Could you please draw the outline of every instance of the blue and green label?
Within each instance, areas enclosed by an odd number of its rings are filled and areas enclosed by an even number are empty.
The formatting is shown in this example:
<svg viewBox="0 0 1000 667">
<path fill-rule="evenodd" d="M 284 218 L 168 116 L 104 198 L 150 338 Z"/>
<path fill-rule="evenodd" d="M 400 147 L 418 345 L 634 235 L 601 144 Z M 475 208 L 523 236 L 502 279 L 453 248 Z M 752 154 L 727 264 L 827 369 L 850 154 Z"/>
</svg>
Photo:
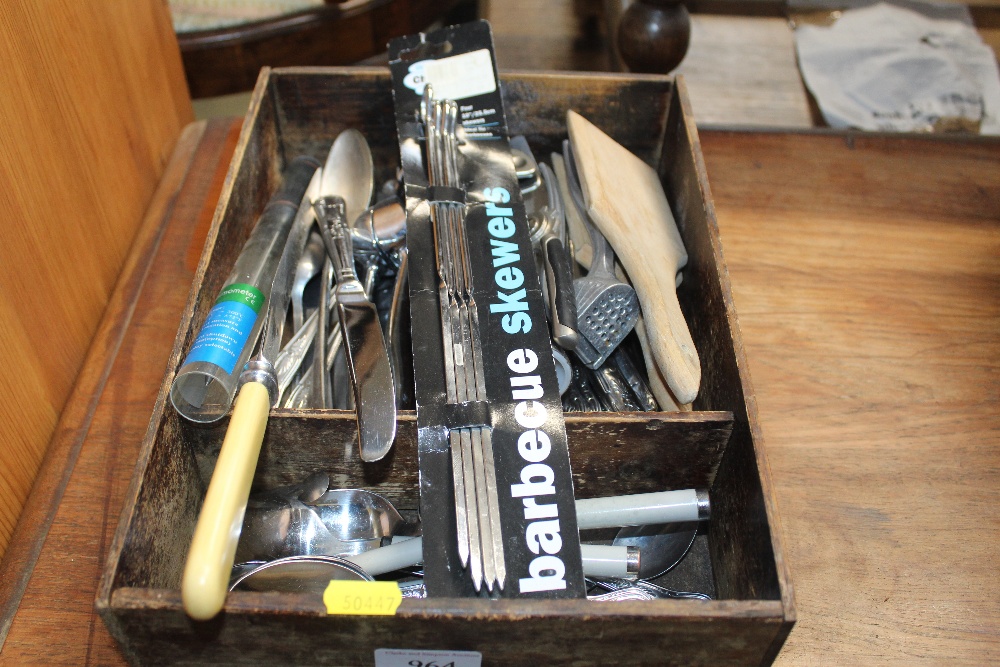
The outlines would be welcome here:
<svg viewBox="0 0 1000 667">
<path fill-rule="evenodd" d="M 266 300 L 263 293 L 253 285 L 235 283 L 225 287 L 217 299 L 185 360 L 184 365 L 194 362 L 208 362 L 220 367 L 228 374 L 232 374 L 236 363 L 248 340 L 257 317 Z"/>
</svg>

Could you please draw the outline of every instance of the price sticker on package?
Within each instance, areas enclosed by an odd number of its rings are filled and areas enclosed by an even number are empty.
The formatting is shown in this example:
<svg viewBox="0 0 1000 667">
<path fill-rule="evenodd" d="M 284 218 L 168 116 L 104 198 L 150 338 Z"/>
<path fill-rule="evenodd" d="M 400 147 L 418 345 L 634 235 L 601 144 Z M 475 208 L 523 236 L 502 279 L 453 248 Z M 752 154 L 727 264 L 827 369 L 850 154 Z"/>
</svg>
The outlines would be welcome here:
<svg viewBox="0 0 1000 667">
<path fill-rule="evenodd" d="M 476 651 L 428 650 L 388 649 L 383 648 L 375 650 L 375 667 L 481 667 L 482 661 L 482 654 Z"/>
<path fill-rule="evenodd" d="M 324 591 L 323 600 L 328 614 L 335 615 L 394 615 L 402 599 L 402 594 L 396 582 L 379 582 L 332 580 Z"/>
<path fill-rule="evenodd" d="M 494 74 L 492 57 L 488 48 L 440 59 L 423 61 L 423 72 L 425 81 L 433 86 L 435 98 L 458 100 L 494 92 L 497 88 Z"/>
</svg>

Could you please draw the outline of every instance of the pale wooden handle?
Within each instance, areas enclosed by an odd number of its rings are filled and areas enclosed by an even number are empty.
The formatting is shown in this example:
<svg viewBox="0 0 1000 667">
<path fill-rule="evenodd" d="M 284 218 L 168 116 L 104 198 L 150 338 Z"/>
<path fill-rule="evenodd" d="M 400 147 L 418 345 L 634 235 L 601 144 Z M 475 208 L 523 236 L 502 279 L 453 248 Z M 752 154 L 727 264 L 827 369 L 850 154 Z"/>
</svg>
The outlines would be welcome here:
<svg viewBox="0 0 1000 667">
<path fill-rule="evenodd" d="M 640 315 L 636 322 L 635 329 L 641 348 L 647 373 L 649 387 L 657 400 L 660 411 L 668 412 L 673 411 L 691 411 L 692 407 L 690 403 L 686 404 L 680 404 L 669 390 L 667 383 L 654 358 L 648 342 L 648 338 L 643 317 Z"/>
<path fill-rule="evenodd" d="M 694 401 L 699 391 L 701 376 L 700 360 L 686 321 L 680 308 L 675 289 L 674 275 L 663 275 L 661 281 L 648 273 L 631 276 L 642 309 L 647 335 L 647 341 L 657 366 L 662 371 L 670 391 L 680 404 L 688 404 Z"/>
<path fill-rule="evenodd" d="M 270 409 L 270 400 L 266 386 L 251 381 L 241 388 L 234 404 L 232 415 L 196 526 L 182 579 L 182 601 L 186 613 L 196 620 L 208 620 L 220 612 L 224 604 L 242 523 Z"/>
</svg>

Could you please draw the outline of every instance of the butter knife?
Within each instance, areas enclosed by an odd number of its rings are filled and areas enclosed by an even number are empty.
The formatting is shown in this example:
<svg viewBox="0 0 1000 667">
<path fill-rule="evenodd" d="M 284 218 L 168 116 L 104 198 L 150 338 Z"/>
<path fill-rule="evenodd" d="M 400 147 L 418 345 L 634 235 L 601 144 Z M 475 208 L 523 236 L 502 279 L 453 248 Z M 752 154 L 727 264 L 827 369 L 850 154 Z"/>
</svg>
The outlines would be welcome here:
<svg viewBox="0 0 1000 667">
<path fill-rule="evenodd" d="M 364 462 L 373 462 L 382 459 L 390 450 L 396 433 L 396 401 L 392 369 L 376 307 L 368 298 L 355 270 L 352 237 L 347 221 L 344 200 L 337 196 L 327 196 L 317 202 L 321 231 L 334 264 L 337 283 L 335 290 L 336 302 L 355 399 L 355 406 L 358 424 L 360 456 Z"/>
</svg>

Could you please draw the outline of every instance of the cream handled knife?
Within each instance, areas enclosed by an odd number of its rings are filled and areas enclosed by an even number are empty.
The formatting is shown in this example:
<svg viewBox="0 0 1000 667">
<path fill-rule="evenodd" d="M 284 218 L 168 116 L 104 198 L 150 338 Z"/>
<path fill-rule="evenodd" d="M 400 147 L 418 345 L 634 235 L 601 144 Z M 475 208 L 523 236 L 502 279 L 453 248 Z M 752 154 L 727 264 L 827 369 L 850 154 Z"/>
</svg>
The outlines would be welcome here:
<svg viewBox="0 0 1000 667">
<path fill-rule="evenodd" d="M 251 484 L 259 456 L 269 411 L 278 399 L 278 385 L 273 363 L 279 351 L 296 263 L 303 252 L 310 227 L 315 219 L 311 203 L 318 196 L 320 173 L 318 169 L 313 175 L 291 227 L 269 291 L 262 337 L 257 354 L 249 361 L 239 379 L 240 383 L 231 418 L 197 523 L 182 578 L 182 599 L 185 610 L 193 619 L 206 620 L 218 614 L 224 603 Z"/>
</svg>

